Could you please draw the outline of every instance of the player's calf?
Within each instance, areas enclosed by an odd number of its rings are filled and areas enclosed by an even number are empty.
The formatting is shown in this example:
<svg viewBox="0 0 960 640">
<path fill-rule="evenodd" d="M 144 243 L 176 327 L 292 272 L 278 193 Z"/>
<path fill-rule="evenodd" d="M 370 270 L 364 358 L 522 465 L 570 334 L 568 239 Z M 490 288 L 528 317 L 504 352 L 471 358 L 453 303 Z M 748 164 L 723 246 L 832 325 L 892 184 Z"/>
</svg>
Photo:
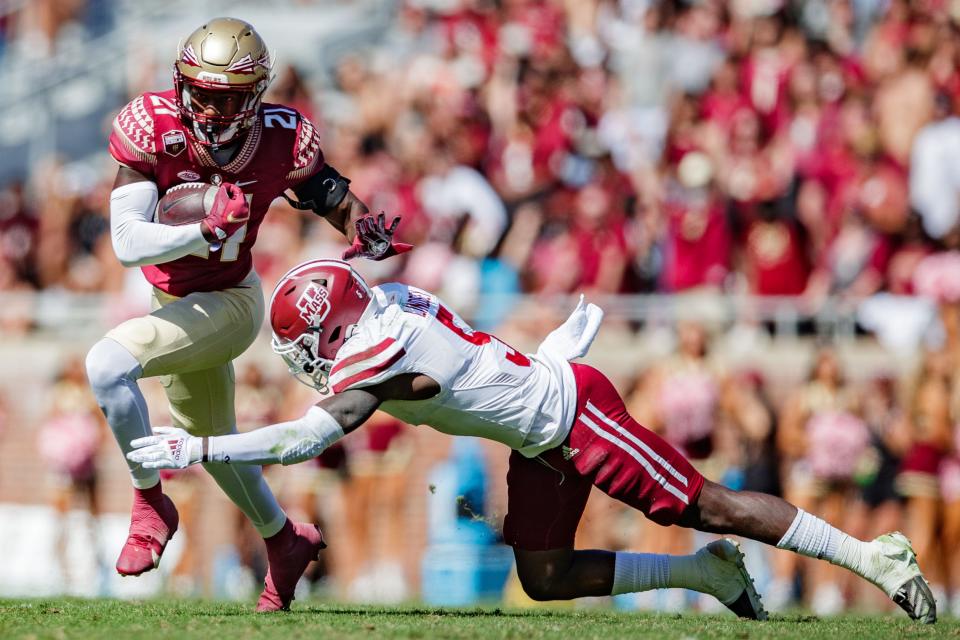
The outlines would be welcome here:
<svg viewBox="0 0 960 640">
<path fill-rule="evenodd" d="M 665 588 L 685 588 L 714 596 L 738 616 L 753 619 L 767 619 L 760 598 L 747 571 L 738 544 L 731 540 L 720 540 L 711 543 L 693 555 L 682 556 L 585 550 L 559 549 L 543 551 L 527 551 L 515 548 L 518 576 L 527 595 L 536 601 L 563 600 L 592 596 L 616 595 Z"/>
<path fill-rule="evenodd" d="M 682 515 L 678 523 L 683 526 L 711 533 L 742 535 L 774 546 L 785 534 L 796 515 L 796 507 L 777 497 L 761 493 L 744 491 L 734 491 L 710 481 L 705 481 L 695 503 L 691 504 Z"/>
<path fill-rule="evenodd" d="M 130 443 L 133 439 L 150 435 L 146 402 L 137 384 L 141 371 L 140 363 L 126 348 L 110 338 L 103 338 L 89 350 L 86 360 L 86 371 L 91 387 L 123 454 L 132 450 Z M 156 470 L 144 469 L 140 465 L 127 461 L 134 486 L 142 488 L 152 487 L 159 482 L 159 475 Z"/>
<path fill-rule="evenodd" d="M 519 581 L 526 594 L 535 601 L 567 600 L 583 597 L 611 595 L 616 555 L 611 551 L 589 550 L 575 551 L 571 548 L 532 551 L 514 548 Z"/>
</svg>

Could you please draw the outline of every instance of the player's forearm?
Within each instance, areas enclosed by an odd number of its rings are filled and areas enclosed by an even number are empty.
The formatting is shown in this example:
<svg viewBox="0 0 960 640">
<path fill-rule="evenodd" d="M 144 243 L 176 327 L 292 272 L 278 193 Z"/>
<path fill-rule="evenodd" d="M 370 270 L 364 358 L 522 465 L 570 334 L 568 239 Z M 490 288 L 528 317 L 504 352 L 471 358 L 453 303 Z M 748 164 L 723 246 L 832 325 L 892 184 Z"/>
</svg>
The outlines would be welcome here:
<svg viewBox="0 0 960 640">
<path fill-rule="evenodd" d="M 303 417 L 293 421 L 276 424 L 246 433 L 203 438 L 204 461 L 210 462 L 252 464 L 295 464 L 316 457 L 335 442 L 364 423 L 380 405 L 380 397 L 369 389 L 354 389 L 325 398 L 316 406 L 310 408 Z"/>
<path fill-rule="evenodd" d="M 153 214 L 157 204 L 158 194 L 156 185 L 151 182 L 136 182 L 118 187 L 111 193 L 111 238 L 116 255 L 123 265 L 129 267 L 164 263 L 207 248 L 209 244 L 202 235 L 200 223 L 178 226 L 163 225 L 152 222 Z"/>
<path fill-rule="evenodd" d="M 316 457 L 345 434 L 360 426 L 378 407 L 381 401 L 379 395 L 369 389 L 352 389 L 324 399 L 298 420 L 276 424 L 247 433 L 202 438 L 189 435 L 186 431 L 172 427 L 155 427 L 153 435 L 135 439 L 130 443 L 133 449 L 127 455 L 128 459 L 148 469 L 178 469 L 199 463 L 246 464 L 250 465 L 279 464 L 290 465 Z"/>
<path fill-rule="evenodd" d="M 203 461 L 219 463 L 263 465 L 268 464 L 295 464 L 316 457 L 344 435 L 344 430 L 332 415 L 320 407 L 312 407 L 302 418 L 293 421 L 280 423 L 245 433 L 203 438 Z"/>
<path fill-rule="evenodd" d="M 369 214 L 369 208 L 358 198 L 352 192 L 348 192 L 341 203 L 326 216 L 326 219 L 336 228 L 344 234 L 348 241 L 352 243 L 356 235 L 356 229 L 355 222 L 364 215 Z"/>
</svg>

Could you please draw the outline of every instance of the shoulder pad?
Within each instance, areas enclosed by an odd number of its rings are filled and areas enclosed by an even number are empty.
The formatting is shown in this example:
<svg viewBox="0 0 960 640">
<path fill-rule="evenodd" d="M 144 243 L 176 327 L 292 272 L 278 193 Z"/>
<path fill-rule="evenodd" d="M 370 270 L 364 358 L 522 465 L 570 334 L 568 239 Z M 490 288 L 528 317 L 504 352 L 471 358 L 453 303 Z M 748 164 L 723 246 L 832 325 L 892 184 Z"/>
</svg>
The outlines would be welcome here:
<svg viewBox="0 0 960 640">
<path fill-rule="evenodd" d="M 351 388 L 359 388 L 374 385 L 390 378 L 399 373 L 398 363 L 406 354 L 403 341 L 399 336 L 390 335 L 390 331 L 377 331 L 372 327 L 361 327 L 357 335 L 352 336 L 339 351 L 331 369 L 330 386 L 335 394 Z"/>
<path fill-rule="evenodd" d="M 114 136 L 120 143 L 120 148 L 114 152 L 126 152 L 132 158 L 117 157 L 117 160 L 122 162 L 126 159 L 130 159 L 151 164 L 156 164 L 155 131 L 153 114 L 149 111 L 145 101 L 145 96 L 141 95 L 126 105 L 118 114 L 114 120 L 113 127 Z"/>
<path fill-rule="evenodd" d="M 323 154 L 320 147 L 320 136 L 319 132 L 310 120 L 302 114 L 298 114 L 297 131 L 293 151 L 293 168 L 286 177 L 287 180 L 293 182 L 301 180 L 313 174 L 323 166 Z"/>
</svg>

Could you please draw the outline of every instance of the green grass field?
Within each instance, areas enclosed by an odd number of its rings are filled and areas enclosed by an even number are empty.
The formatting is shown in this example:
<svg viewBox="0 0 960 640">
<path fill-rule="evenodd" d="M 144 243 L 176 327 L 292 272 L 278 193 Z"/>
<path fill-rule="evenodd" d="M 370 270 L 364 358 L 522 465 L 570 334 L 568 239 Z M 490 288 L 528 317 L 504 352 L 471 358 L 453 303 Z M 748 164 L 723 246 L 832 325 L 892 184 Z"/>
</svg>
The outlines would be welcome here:
<svg viewBox="0 0 960 640">
<path fill-rule="evenodd" d="M 0 600 L 0 639 L 79 638 L 125 640 L 138 638 L 205 639 L 231 640 L 241 638 L 329 640 L 343 638 L 510 638 L 524 640 L 574 638 L 612 640 L 616 638 L 695 638 L 839 640 L 890 638 L 960 638 L 960 621 L 951 618 L 932 626 L 920 626 L 902 616 L 868 617 L 851 616 L 822 620 L 807 616 L 783 616 L 764 623 L 740 621 L 728 616 L 712 616 L 622 613 L 607 611 L 464 609 L 448 609 L 309 604 L 297 606 L 293 612 L 265 615 L 253 614 L 248 604 L 158 600 L 128 602 L 107 600 L 36 599 L 32 600 Z"/>
</svg>

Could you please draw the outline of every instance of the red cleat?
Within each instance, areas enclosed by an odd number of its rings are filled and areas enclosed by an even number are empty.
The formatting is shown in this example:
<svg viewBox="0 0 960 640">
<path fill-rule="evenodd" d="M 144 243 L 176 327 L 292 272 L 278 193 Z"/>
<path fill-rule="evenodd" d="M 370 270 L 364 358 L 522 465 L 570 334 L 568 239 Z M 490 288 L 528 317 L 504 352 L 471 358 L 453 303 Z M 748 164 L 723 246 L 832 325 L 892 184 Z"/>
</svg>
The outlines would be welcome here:
<svg viewBox="0 0 960 640">
<path fill-rule="evenodd" d="M 269 567 L 265 582 L 265 587 L 259 598 L 256 609 L 257 612 L 270 612 L 289 609 L 297 583 L 311 561 L 317 560 L 320 551 L 326 547 L 321 531 L 315 524 L 295 523 L 288 519 L 279 533 L 266 540 Z"/>
<path fill-rule="evenodd" d="M 177 530 L 179 521 L 178 513 L 171 499 L 163 494 L 159 484 L 146 490 L 135 489 L 135 494 L 128 537 L 122 549 L 116 565 L 117 572 L 123 576 L 136 576 L 151 570 L 157 567 L 166 545 Z"/>
</svg>

